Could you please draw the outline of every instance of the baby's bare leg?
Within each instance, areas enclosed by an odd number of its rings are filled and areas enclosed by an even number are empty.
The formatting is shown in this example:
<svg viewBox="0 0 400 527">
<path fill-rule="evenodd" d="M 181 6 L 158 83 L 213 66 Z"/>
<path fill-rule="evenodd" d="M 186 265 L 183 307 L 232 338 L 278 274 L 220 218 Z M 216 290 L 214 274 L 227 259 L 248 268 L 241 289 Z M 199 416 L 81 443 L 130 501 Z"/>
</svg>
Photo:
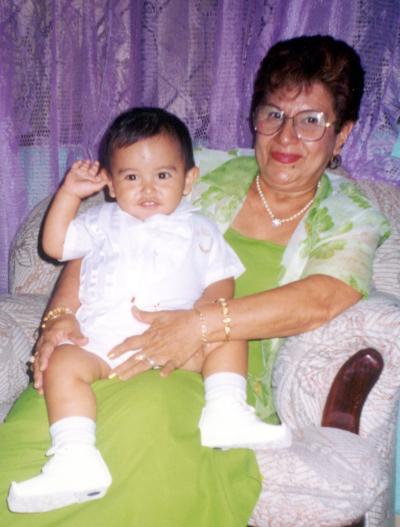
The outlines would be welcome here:
<svg viewBox="0 0 400 527">
<path fill-rule="evenodd" d="M 231 341 L 220 343 L 209 343 L 204 353 L 199 352 L 193 355 L 181 368 L 182 369 L 202 373 L 204 378 L 214 373 L 221 372 L 232 372 L 247 377 L 247 341 Z"/>
<path fill-rule="evenodd" d="M 96 404 L 95 397 L 90 385 L 97 380 L 107 378 L 110 372 L 109 366 L 99 357 L 76 346 L 67 343 L 56 348 L 44 373 L 43 384 L 50 425 L 64 417 L 77 416 L 84 416 L 94 420 L 96 415 Z"/>
<path fill-rule="evenodd" d="M 110 369 L 107 364 L 94 354 L 85 351 L 77 346 L 65 344 L 57 347 L 52 355 L 43 377 L 43 386 L 48 410 L 52 448 L 49 452 L 52 456 L 39 475 L 25 481 L 11 484 L 8 499 L 9 509 L 16 512 L 45 512 L 75 503 L 101 498 L 106 492 L 112 481 L 111 475 L 100 453 L 95 446 L 95 427 L 96 401 L 90 385 L 95 381 L 108 376 Z"/>
<path fill-rule="evenodd" d="M 202 369 L 203 377 L 206 378 L 215 373 L 224 372 L 229 372 L 238 374 L 244 377 L 247 377 L 247 367 L 248 363 L 247 352 L 247 341 L 228 341 L 230 342 L 225 342 L 208 345 L 208 349 L 206 351 L 206 355 Z"/>
</svg>

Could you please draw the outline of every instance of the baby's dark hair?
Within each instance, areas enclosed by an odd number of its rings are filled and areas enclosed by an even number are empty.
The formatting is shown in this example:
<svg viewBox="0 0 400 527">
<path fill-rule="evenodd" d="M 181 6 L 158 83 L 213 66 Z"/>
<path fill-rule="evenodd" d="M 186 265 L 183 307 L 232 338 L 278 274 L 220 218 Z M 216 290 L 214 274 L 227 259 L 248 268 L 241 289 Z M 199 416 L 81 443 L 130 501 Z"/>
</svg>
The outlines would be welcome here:
<svg viewBox="0 0 400 527">
<path fill-rule="evenodd" d="M 186 172 L 195 166 L 192 142 L 190 133 L 187 127 L 179 118 L 163 109 L 152 107 L 138 107 L 129 109 L 116 117 L 106 131 L 99 145 L 99 161 L 102 168 L 111 174 L 111 163 L 112 155 L 115 149 L 127 147 L 141 140 L 161 134 L 166 134 L 176 139 L 181 148 Z"/>
</svg>

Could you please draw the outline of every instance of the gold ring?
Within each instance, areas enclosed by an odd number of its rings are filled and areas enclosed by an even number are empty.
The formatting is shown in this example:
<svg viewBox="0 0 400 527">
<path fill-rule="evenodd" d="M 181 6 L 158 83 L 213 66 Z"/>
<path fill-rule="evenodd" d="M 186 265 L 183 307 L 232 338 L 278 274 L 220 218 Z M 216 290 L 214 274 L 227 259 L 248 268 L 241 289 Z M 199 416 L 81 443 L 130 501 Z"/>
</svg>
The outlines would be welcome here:
<svg viewBox="0 0 400 527">
<path fill-rule="evenodd" d="M 135 358 L 138 360 L 142 361 L 146 361 L 149 365 L 151 369 L 160 369 L 161 367 L 155 360 L 143 353 L 139 353 L 141 352 L 135 354 Z"/>
<path fill-rule="evenodd" d="M 156 361 L 150 357 L 145 356 L 145 358 L 152 369 L 160 369 L 161 366 L 160 365 L 156 363 Z"/>
</svg>

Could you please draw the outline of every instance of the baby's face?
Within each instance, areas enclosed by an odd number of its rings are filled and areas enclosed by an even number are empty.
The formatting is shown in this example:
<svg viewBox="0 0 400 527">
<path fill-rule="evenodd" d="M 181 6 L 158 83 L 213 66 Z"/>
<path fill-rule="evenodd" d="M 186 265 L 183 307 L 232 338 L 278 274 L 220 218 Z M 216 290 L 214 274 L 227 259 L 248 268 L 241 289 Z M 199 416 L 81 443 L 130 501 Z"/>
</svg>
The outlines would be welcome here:
<svg viewBox="0 0 400 527">
<path fill-rule="evenodd" d="M 110 196 L 115 197 L 122 210 L 135 217 L 142 220 L 159 213 L 168 214 L 174 211 L 180 202 L 183 195 L 189 193 L 199 170 L 195 167 L 186 172 L 183 155 L 179 144 L 174 138 L 166 134 L 161 134 L 141 140 L 127 147 L 115 149 L 113 153 L 111 167 L 112 173 L 109 182 Z"/>
</svg>

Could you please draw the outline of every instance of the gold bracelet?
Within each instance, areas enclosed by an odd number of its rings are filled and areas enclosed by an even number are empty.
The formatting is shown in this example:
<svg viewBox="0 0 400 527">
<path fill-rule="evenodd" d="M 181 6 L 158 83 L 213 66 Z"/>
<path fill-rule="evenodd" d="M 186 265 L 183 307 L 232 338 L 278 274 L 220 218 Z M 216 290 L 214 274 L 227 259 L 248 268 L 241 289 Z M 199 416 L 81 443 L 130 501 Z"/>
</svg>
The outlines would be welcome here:
<svg viewBox="0 0 400 527">
<path fill-rule="evenodd" d="M 48 321 L 54 320 L 64 315 L 70 315 L 74 314 L 72 310 L 68 308 L 63 306 L 59 306 L 48 311 L 48 313 L 46 314 L 42 320 L 42 323 L 40 327 L 43 331 L 46 327 L 46 325 Z"/>
<path fill-rule="evenodd" d="M 228 303 L 226 299 L 224 298 L 220 298 L 215 301 L 220 304 L 221 309 L 222 313 L 222 321 L 224 326 L 225 340 L 228 341 L 230 340 L 231 332 L 231 318 Z"/>
<path fill-rule="evenodd" d="M 208 340 L 207 336 L 208 330 L 204 313 L 203 313 L 199 310 L 195 308 L 195 312 L 198 314 L 200 322 L 201 340 L 201 342 L 204 350 L 206 348 L 208 344 Z"/>
</svg>

